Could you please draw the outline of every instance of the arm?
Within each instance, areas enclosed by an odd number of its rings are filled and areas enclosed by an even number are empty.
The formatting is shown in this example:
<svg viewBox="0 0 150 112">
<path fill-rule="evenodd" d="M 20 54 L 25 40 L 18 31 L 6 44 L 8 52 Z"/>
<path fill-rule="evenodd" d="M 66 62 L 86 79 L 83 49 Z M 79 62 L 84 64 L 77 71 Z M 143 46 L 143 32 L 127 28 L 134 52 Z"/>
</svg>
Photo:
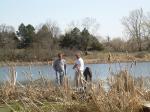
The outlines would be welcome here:
<svg viewBox="0 0 150 112">
<path fill-rule="evenodd" d="M 73 67 L 74 70 L 75 68 L 78 72 L 80 69 L 80 65 L 79 64 L 75 64 Z"/>
<path fill-rule="evenodd" d="M 53 63 L 53 68 L 56 72 L 56 59 Z"/>
<path fill-rule="evenodd" d="M 74 70 L 77 66 L 77 65 L 76 63 L 73 67 Z"/>
<path fill-rule="evenodd" d="M 67 74 L 66 71 L 66 64 L 64 64 L 65 76 Z"/>
<path fill-rule="evenodd" d="M 73 67 L 74 70 L 76 68 L 78 71 L 81 65 L 81 63 L 78 59 L 75 63 L 75 65 Z"/>
</svg>

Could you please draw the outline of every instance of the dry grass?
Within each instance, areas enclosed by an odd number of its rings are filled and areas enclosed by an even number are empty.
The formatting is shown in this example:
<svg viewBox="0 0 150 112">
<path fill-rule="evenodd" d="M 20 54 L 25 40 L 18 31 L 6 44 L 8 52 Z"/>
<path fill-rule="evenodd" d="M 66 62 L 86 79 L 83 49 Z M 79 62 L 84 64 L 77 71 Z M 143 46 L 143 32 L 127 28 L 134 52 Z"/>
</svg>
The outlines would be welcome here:
<svg viewBox="0 0 150 112">
<path fill-rule="evenodd" d="M 145 78 L 141 77 L 137 78 L 132 77 L 126 70 L 120 72 L 120 73 L 113 75 L 113 74 L 108 77 L 106 81 L 100 81 L 96 83 L 98 84 L 92 84 L 88 83 L 87 86 L 88 84 L 86 91 L 75 92 L 71 87 L 68 82 L 68 79 L 65 77 L 64 85 L 60 87 L 54 85 L 48 78 L 41 76 L 41 78 L 37 80 L 32 80 L 32 76 L 26 75 L 26 78 L 29 80 L 24 85 L 17 81 L 15 84 L 15 77 L 16 73 L 14 68 L 12 66 L 10 69 L 10 80 L 3 82 L 0 87 L 0 105 L 4 106 L 10 109 L 11 111 L 16 112 L 139 112 L 142 108 L 142 102 L 145 101 L 150 101 L 150 93 L 149 89 L 150 85 L 150 80 L 146 80 L 146 82 L 145 83 Z M 107 85 L 109 89 L 107 91 L 105 88 L 106 84 Z"/>
<path fill-rule="evenodd" d="M 84 55 L 84 53 L 82 53 L 82 56 L 86 64 L 87 63 L 107 63 L 109 60 L 109 58 L 107 57 L 111 56 L 110 59 L 111 57 L 111 62 L 128 62 L 143 61 L 141 62 L 146 61 L 150 61 L 150 53 L 148 52 L 137 52 L 133 53 L 123 52 L 111 52 L 113 53 L 107 52 L 100 52 L 96 51 L 94 52 L 95 51 L 91 52 L 87 55 Z M 25 61 L 21 62 L 20 60 L 15 60 L 15 63 L 13 60 L 12 62 L 8 61 L 0 61 L 0 66 L 4 66 L 11 65 L 11 66 L 16 65 L 20 66 L 24 65 L 28 65 L 33 64 L 31 65 L 36 65 L 51 64 L 53 62 L 54 58 L 53 59 L 41 60 L 36 60 L 36 59 L 31 61 L 30 59 L 30 61 L 26 61 L 25 63 Z M 70 55 L 69 54 L 67 55 L 67 51 L 65 51 L 65 55 L 67 56 L 64 57 L 67 61 L 67 63 L 73 64 L 75 59 L 74 55 L 75 51 L 72 51 Z"/>
<path fill-rule="evenodd" d="M 109 61 L 108 57 L 111 56 L 110 59 L 111 57 L 111 62 L 125 62 L 140 61 L 150 61 L 150 53 L 146 52 L 133 53 L 123 52 L 118 52 L 114 53 L 116 52 L 111 53 L 107 52 L 91 52 L 89 55 L 85 56 L 84 57 L 84 58 L 87 64 L 88 63 L 107 63 Z"/>
</svg>

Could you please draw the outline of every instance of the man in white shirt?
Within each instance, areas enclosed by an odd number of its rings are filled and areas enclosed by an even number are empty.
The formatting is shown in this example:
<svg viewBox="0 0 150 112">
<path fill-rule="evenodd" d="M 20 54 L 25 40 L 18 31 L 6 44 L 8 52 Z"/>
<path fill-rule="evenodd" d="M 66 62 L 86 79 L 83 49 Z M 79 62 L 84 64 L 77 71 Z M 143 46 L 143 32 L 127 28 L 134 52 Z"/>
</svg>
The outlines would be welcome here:
<svg viewBox="0 0 150 112">
<path fill-rule="evenodd" d="M 78 53 L 75 55 L 76 57 L 77 58 L 73 67 L 74 70 L 75 68 L 75 82 L 77 89 L 79 87 L 83 87 L 83 76 L 84 66 L 84 62 L 82 58 L 81 57 L 80 53 Z"/>
</svg>

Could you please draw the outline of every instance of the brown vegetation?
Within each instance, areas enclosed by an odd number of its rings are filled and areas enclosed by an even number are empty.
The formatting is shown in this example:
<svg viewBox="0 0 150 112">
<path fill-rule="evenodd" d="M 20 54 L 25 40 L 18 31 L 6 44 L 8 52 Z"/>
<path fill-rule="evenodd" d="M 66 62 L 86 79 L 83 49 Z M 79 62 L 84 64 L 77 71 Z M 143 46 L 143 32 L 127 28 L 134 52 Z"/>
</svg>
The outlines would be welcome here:
<svg viewBox="0 0 150 112">
<path fill-rule="evenodd" d="M 73 88 L 69 85 L 67 77 L 64 83 L 64 86 L 60 87 L 54 86 L 54 84 L 49 80 L 45 77 L 45 79 L 42 75 L 41 78 L 37 80 L 31 80 L 33 78 L 27 77 L 29 81 L 24 84 L 19 83 L 21 82 L 14 83 L 14 79 L 11 77 L 9 81 L 5 82 L 2 83 L 0 87 L 0 105 L 2 105 L 6 107 L 15 112 L 21 111 L 24 112 L 47 112 L 51 111 L 58 112 L 77 112 L 75 111 L 84 112 L 113 112 L 111 111 L 118 112 L 138 112 L 142 111 L 142 105 L 144 101 L 150 101 L 150 92 L 147 88 L 145 83 L 144 78 L 134 78 L 125 70 L 126 71 L 122 71 L 119 73 L 114 75 L 110 75 L 107 80 L 108 81 L 101 81 L 91 85 L 91 83 L 87 84 L 87 88 L 85 92 L 83 91 L 79 91 L 77 92 L 72 89 Z M 11 72 L 12 70 L 12 75 L 15 75 L 15 70 L 14 72 L 12 67 Z M 106 90 L 106 86 L 107 84 L 108 88 Z"/>
</svg>

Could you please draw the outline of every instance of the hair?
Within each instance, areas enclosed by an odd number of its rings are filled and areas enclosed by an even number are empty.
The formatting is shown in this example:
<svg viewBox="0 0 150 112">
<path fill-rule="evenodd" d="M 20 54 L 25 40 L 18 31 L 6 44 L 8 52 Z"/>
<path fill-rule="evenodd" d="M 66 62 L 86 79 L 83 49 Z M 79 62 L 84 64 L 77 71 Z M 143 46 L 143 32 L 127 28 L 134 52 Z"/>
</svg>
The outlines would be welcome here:
<svg viewBox="0 0 150 112">
<path fill-rule="evenodd" d="M 63 53 L 58 53 L 58 57 L 63 56 Z"/>
<path fill-rule="evenodd" d="M 75 56 L 80 57 L 81 57 L 80 51 L 79 53 L 78 51 L 75 55 Z"/>
</svg>

